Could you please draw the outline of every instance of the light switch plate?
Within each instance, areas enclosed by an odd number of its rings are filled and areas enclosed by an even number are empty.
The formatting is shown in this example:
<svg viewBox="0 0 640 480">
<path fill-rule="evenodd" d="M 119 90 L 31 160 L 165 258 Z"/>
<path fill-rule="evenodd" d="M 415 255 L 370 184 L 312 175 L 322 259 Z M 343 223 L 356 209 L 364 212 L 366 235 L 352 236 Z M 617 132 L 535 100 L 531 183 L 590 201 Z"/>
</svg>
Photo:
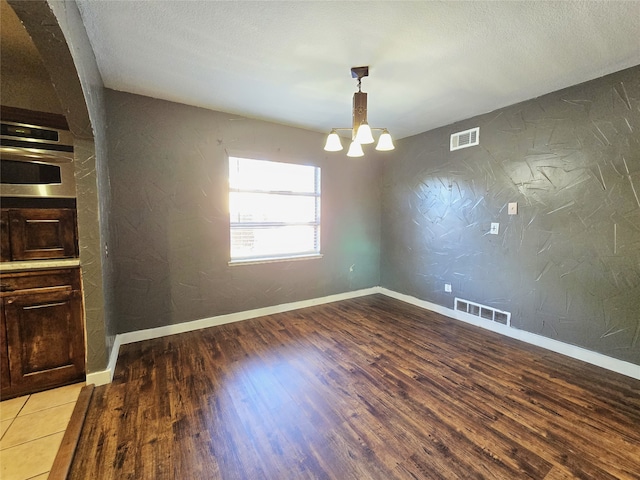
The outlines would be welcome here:
<svg viewBox="0 0 640 480">
<path fill-rule="evenodd" d="M 517 215 L 518 211 L 518 206 L 517 202 L 512 202 L 508 203 L 508 214 L 511 215 Z"/>
<path fill-rule="evenodd" d="M 490 235 L 491 234 L 498 235 L 499 233 L 499 223 L 491 223 Z"/>
</svg>

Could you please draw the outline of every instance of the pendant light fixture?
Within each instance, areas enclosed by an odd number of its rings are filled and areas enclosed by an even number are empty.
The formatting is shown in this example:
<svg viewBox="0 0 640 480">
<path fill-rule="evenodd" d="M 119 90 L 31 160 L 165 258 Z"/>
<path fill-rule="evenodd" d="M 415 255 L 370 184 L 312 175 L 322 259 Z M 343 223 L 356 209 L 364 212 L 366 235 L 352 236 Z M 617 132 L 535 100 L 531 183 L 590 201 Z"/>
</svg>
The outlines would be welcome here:
<svg viewBox="0 0 640 480">
<path fill-rule="evenodd" d="M 382 151 L 389 151 L 395 149 L 391 136 L 386 128 L 373 128 L 368 125 L 367 116 L 367 93 L 361 91 L 361 82 L 362 78 L 368 76 L 368 66 L 354 67 L 351 70 L 352 77 L 357 79 L 358 91 L 354 93 L 353 100 L 353 119 L 351 128 L 336 128 L 332 129 L 327 139 L 324 149 L 326 151 L 334 152 L 344 150 L 339 136 L 337 130 L 351 130 L 352 136 L 352 141 L 346 156 L 353 157 L 360 157 L 364 155 L 362 145 L 373 144 L 375 141 L 373 137 L 372 130 L 382 130 L 375 150 Z"/>
</svg>

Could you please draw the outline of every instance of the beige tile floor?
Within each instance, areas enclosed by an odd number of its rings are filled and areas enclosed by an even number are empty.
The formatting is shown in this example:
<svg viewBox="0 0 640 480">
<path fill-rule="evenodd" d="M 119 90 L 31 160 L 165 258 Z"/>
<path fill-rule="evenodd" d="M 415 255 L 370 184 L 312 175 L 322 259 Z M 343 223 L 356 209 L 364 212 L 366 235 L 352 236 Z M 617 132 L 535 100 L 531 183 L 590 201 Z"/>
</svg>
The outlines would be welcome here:
<svg viewBox="0 0 640 480">
<path fill-rule="evenodd" d="M 79 394 L 85 383 L 78 383 L 34 394 L 7 400 L 0 402 L 0 480 L 46 480 L 56 455 Z"/>
</svg>

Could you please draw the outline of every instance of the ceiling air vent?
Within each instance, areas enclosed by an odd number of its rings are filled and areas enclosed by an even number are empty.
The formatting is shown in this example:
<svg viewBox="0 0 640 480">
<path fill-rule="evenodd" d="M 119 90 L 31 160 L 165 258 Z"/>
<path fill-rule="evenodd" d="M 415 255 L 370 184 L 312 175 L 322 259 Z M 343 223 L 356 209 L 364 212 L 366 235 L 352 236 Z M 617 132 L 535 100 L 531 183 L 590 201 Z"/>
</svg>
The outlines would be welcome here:
<svg viewBox="0 0 640 480">
<path fill-rule="evenodd" d="M 472 129 L 452 134 L 450 138 L 450 151 L 452 151 L 477 145 L 479 144 L 479 127 L 477 127 Z"/>
</svg>

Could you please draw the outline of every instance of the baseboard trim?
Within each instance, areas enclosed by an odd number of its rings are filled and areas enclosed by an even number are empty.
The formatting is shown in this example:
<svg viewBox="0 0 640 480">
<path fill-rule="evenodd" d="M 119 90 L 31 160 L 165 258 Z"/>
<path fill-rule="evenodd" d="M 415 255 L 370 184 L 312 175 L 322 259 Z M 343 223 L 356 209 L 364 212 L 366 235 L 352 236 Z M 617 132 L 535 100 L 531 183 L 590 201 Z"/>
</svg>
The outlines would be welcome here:
<svg viewBox="0 0 640 480">
<path fill-rule="evenodd" d="M 105 370 L 95 372 L 87 373 L 86 378 L 86 385 L 93 384 L 96 386 L 104 385 L 110 383 L 112 379 L 112 371 L 109 367 Z"/>
<path fill-rule="evenodd" d="M 461 312 L 381 287 L 378 292 L 385 295 L 402 301 L 443 315 L 467 323 L 552 351 L 614 372 L 640 380 L 640 366 L 632 363 L 617 359 L 589 350 L 536 334 L 504 325 Z"/>
<path fill-rule="evenodd" d="M 121 345 L 197 330 L 274 314 L 354 298 L 380 293 L 380 287 L 372 287 L 365 289 L 283 304 L 196 320 L 177 324 L 130 332 L 116 335 L 109 360 L 108 368 L 104 371 L 87 375 L 87 383 L 93 383 L 97 385 L 101 385 L 112 381 Z"/>
<path fill-rule="evenodd" d="M 106 370 L 87 374 L 86 384 L 104 385 L 112 381 L 121 345 L 157 338 L 250 319 L 343 300 L 365 296 L 379 293 L 430 311 L 504 335 L 563 355 L 640 380 L 640 366 L 579 347 L 568 344 L 529 332 L 486 320 L 436 304 L 390 290 L 383 287 L 373 287 L 365 289 L 312 299 L 294 302 L 202 319 L 149 329 L 130 332 L 116 335 Z"/>
</svg>

